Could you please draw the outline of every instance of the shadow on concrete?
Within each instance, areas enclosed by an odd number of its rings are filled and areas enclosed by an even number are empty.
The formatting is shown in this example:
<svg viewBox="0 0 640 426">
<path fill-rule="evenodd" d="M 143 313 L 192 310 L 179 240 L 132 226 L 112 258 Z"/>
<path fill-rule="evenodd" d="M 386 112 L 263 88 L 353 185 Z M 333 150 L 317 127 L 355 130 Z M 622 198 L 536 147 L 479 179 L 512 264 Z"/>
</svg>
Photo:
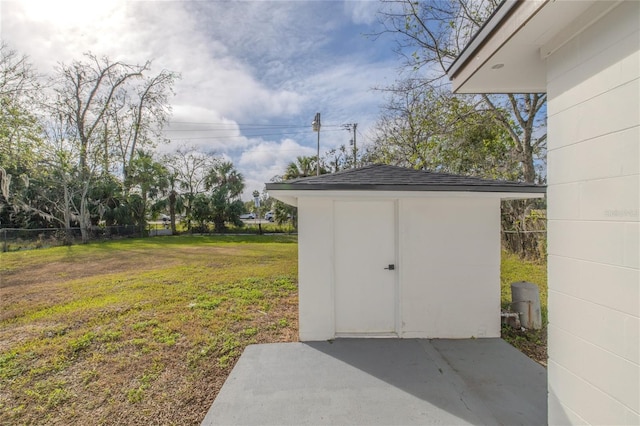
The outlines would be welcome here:
<svg viewBox="0 0 640 426">
<path fill-rule="evenodd" d="M 530 425 L 546 423 L 546 370 L 500 339 L 455 340 L 391 339 L 338 339 L 331 342 L 318 342 L 256 345 L 247 347 L 219 394 L 202 424 L 378 424 L 483 424 Z"/>
<path fill-rule="evenodd" d="M 547 405 L 547 393 L 546 370 L 501 339 L 462 339 L 458 340 L 442 339 L 340 339 L 333 342 L 311 342 L 306 345 L 337 359 L 437 407 L 460 419 L 473 424 L 533 425 L 546 423 Z"/>
</svg>

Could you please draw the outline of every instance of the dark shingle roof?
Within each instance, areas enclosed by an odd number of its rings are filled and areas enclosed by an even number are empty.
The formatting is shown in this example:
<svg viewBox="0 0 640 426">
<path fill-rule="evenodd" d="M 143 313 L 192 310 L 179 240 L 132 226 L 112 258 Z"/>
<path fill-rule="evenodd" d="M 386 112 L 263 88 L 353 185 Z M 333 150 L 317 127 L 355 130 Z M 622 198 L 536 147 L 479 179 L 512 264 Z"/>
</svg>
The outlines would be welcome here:
<svg viewBox="0 0 640 426">
<path fill-rule="evenodd" d="M 424 171 L 386 165 L 370 165 L 359 168 L 347 170 L 331 174 L 293 179 L 276 183 L 266 183 L 267 190 L 345 190 L 398 191 L 447 191 L 470 192 L 499 192 L 522 193 L 546 193 L 546 186 L 526 183 L 483 179 L 465 176 Z"/>
</svg>

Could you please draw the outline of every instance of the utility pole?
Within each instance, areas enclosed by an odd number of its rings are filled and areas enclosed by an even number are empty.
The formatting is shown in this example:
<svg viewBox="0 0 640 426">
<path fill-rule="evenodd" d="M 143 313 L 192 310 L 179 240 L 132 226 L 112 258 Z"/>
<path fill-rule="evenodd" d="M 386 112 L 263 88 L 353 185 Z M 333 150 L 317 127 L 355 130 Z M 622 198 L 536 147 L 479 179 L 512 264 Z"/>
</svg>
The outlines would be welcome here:
<svg viewBox="0 0 640 426">
<path fill-rule="evenodd" d="M 317 176 L 321 175 L 320 174 L 320 164 L 319 160 L 320 150 L 320 135 L 321 121 L 321 117 L 320 112 L 316 113 L 315 117 L 312 123 L 312 127 L 313 131 L 317 132 Z"/>
<path fill-rule="evenodd" d="M 356 135 L 356 131 L 358 123 L 353 123 L 351 124 L 346 124 L 345 123 L 344 128 L 349 131 L 353 130 L 353 136 L 350 142 L 353 146 L 353 168 L 357 168 L 357 150 Z"/>
<path fill-rule="evenodd" d="M 262 235 L 260 207 L 260 195 L 259 191 L 255 190 L 254 190 L 252 194 L 254 199 L 254 204 L 257 211 L 258 227 L 258 231 L 259 235 Z"/>
<path fill-rule="evenodd" d="M 357 123 L 353 123 L 353 152 L 354 164 L 354 168 L 357 168 L 357 152 L 356 135 Z"/>
</svg>

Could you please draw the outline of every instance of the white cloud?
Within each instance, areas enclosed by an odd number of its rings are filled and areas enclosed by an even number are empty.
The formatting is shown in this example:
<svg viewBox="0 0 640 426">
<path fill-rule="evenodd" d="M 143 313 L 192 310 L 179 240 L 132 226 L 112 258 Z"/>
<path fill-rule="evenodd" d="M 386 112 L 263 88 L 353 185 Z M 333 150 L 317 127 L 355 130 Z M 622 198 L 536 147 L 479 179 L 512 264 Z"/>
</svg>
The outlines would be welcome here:
<svg viewBox="0 0 640 426">
<path fill-rule="evenodd" d="M 175 85 L 172 123 L 165 134 L 175 142 L 158 148 L 167 151 L 184 144 L 228 156 L 245 176 L 250 190 L 259 189 L 275 175 L 282 174 L 287 164 L 299 155 L 315 155 L 316 136 L 309 125 L 316 111 L 322 112 L 321 152 L 349 143 L 350 135 L 336 125 L 357 122 L 361 133 L 365 134 L 376 118 L 383 95 L 370 89 L 390 84 L 394 78 L 397 64 L 389 46 L 365 39 L 361 34 L 376 32 L 371 29 L 379 3 L 372 1 L 249 1 L 235 2 L 102 0 L 97 2 L 84 0 L 0 0 L 1 37 L 11 47 L 29 56 L 41 74 L 51 74 L 56 63 L 80 59 L 83 52 L 89 51 L 115 59 L 139 64 L 153 58 L 152 73 L 165 69 L 180 73 L 182 78 Z M 299 127 L 294 131 L 268 129 L 274 122 Z M 255 125 L 265 125 L 261 133 Z"/>
<path fill-rule="evenodd" d="M 172 120 L 164 130 L 164 136 L 171 141 L 167 149 L 172 150 L 179 146 L 185 145 L 196 148 L 203 152 L 211 152 L 219 154 L 232 150 L 245 148 L 251 145 L 249 139 L 243 136 L 238 125 L 235 121 L 224 118 L 215 110 L 194 105 L 180 105 L 173 106 L 173 115 Z"/>
<path fill-rule="evenodd" d="M 41 73 L 50 73 L 57 63 L 77 58 L 91 47 L 93 51 L 104 50 L 103 54 L 113 54 L 113 50 L 107 51 L 108 46 L 112 46 L 111 27 L 123 21 L 123 12 L 122 3 L 110 2 L 102 2 L 94 8 L 86 2 L 72 1 L 60 1 L 54 2 L 31 0 L 19 1 L 4 1 L 0 3 L 2 24 L 2 38 L 13 48 L 29 56 L 31 61 L 36 65 Z"/>
<path fill-rule="evenodd" d="M 377 13 L 380 8 L 380 2 L 372 0 L 348 0 L 344 2 L 345 12 L 351 16 L 352 21 L 356 24 L 362 24 L 369 25 L 375 23 L 377 18 Z"/>
<path fill-rule="evenodd" d="M 316 151 L 312 148 L 303 146 L 291 139 L 285 139 L 279 142 L 269 141 L 261 141 L 252 148 L 242 153 L 237 164 L 245 177 L 246 188 L 243 195 L 247 199 L 254 190 L 263 191 L 265 183 L 270 181 L 275 176 L 281 176 L 285 171 L 288 164 L 296 159 L 297 156 L 304 156 L 315 155 Z"/>
</svg>

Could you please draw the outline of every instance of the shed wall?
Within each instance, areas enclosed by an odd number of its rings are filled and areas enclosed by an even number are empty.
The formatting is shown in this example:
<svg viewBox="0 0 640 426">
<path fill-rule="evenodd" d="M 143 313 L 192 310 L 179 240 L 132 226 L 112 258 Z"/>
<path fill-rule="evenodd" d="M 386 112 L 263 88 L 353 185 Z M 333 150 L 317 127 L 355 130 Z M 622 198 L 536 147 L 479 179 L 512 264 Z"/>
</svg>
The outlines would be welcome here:
<svg viewBox="0 0 640 426">
<path fill-rule="evenodd" d="M 623 3 L 561 48 L 548 59 L 548 202 L 549 356 L 548 373 L 549 395 L 549 423 L 640 424 L 640 329 L 639 325 L 640 277 L 639 271 L 640 117 L 639 99 L 640 93 L 640 3 L 632 1 Z"/>
<path fill-rule="evenodd" d="M 401 309 L 401 336 L 408 338 L 447 338 L 500 337 L 500 199 L 453 199 L 406 199 L 400 201 L 399 212 L 400 293 Z"/>
<path fill-rule="evenodd" d="M 301 341 L 310 341 L 327 340 L 335 337 L 333 291 L 333 200 L 321 198 L 305 198 L 298 198 L 298 227 L 299 303 L 299 337 Z"/>
<path fill-rule="evenodd" d="M 409 338 L 445 338 L 500 337 L 500 198 L 467 198 L 417 198 L 397 200 L 397 241 L 398 307 L 397 336 Z M 302 197 L 298 199 L 299 219 L 299 312 L 300 341 L 324 340 L 335 338 L 334 282 L 334 198 Z M 359 247 L 354 240 L 353 250 L 375 250 L 375 247 Z"/>
</svg>

